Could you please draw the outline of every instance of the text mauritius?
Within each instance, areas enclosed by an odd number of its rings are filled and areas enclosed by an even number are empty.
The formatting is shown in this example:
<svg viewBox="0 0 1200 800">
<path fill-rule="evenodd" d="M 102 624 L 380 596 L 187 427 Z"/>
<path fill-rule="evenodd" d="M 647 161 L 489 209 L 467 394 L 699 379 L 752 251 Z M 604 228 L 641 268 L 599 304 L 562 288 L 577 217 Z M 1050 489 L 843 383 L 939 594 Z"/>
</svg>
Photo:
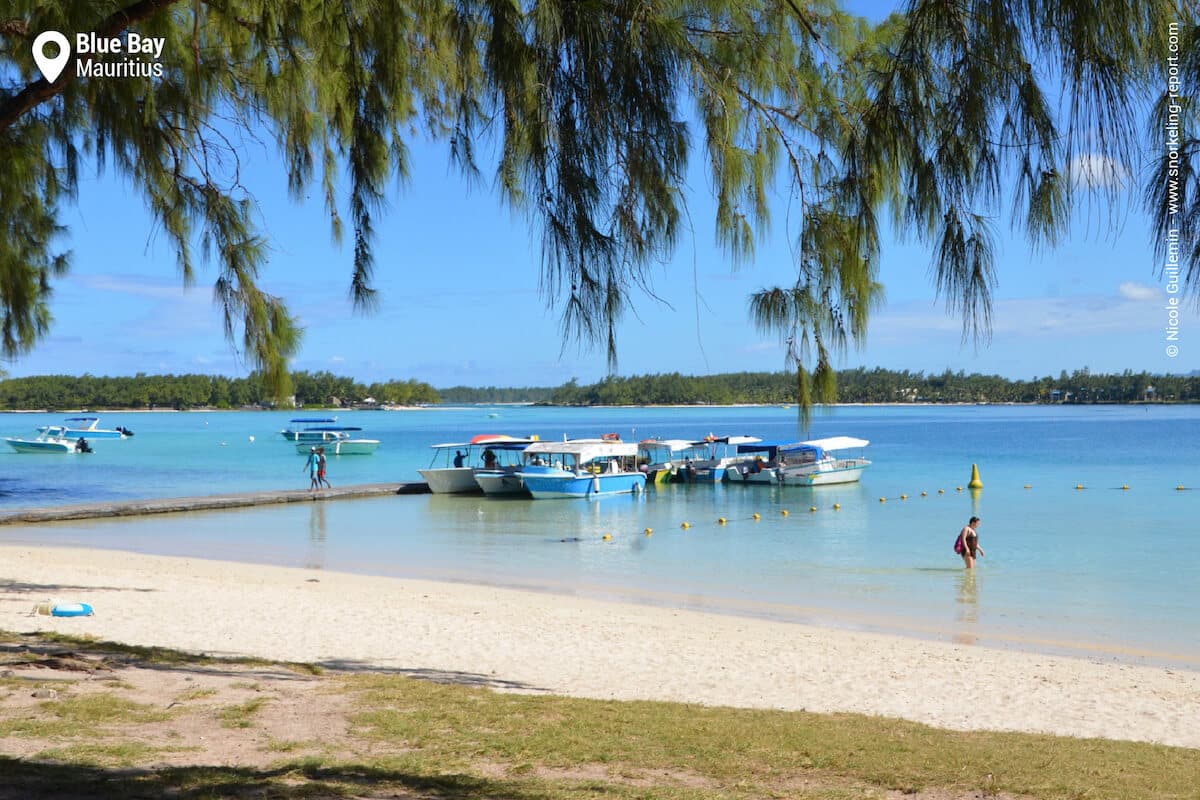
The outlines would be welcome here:
<svg viewBox="0 0 1200 800">
<path fill-rule="evenodd" d="M 163 73 L 162 65 L 157 62 L 163 51 L 165 39 L 161 37 L 149 37 L 130 32 L 123 37 L 102 37 L 92 33 L 78 33 L 75 38 L 75 54 L 78 58 L 77 70 L 80 77 L 161 77 Z M 121 55 L 150 57 L 154 62 L 129 59 L 122 61 L 105 61 L 85 56 L 107 56 Z"/>
</svg>

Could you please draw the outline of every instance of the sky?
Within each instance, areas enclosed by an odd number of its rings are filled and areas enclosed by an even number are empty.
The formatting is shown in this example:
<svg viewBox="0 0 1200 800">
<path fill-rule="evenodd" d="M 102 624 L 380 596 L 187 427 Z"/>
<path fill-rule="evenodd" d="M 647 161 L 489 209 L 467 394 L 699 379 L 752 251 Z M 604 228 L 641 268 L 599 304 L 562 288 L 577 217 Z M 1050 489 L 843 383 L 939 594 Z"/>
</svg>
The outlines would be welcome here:
<svg viewBox="0 0 1200 800">
<path fill-rule="evenodd" d="M 352 249 L 334 244 L 319 195 L 299 204 L 288 198 L 284 173 L 271 149 L 248 143 L 242 158 L 272 252 L 260 285 L 287 299 L 306 331 L 293 370 L 327 370 L 365 382 L 414 378 L 437 386 L 554 386 L 572 378 L 591 383 L 608 373 L 604 349 L 563 345 L 559 313 L 539 291 L 539 235 L 525 220 L 503 207 L 489 185 L 468 185 L 449 164 L 445 145 L 417 138 L 411 141 L 411 179 L 389 196 L 388 208 L 377 218 L 375 285 L 381 302 L 373 314 L 356 313 L 349 299 Z M 1136 181 L 1128 181 L 1122 213 L 1112 216 L 1100 200 L 1079 214 L 1070 236 L 1053 250 L 1035 251 L 1000 218 L 995 225 L 1000 245 L 991 340 L 978 346 L 962 341 L 960 320 L 939 303 L 930 273 L 930 249 L 886 233 L 879 270 L 887 301 L 872 317 L 866 343 L 842 355 L 834 366 L 993 373 L 1022 379 L 1088 367 L 1093 372 L 1139 371 L 1185 373 L 1200 368 L 1200 313 L 1187 306 L 1180 324 L 1178 357 L 1166 356 L 1166 294 L 1151 249 L 1150 221 L 1138 206 Z M 58 374 L 206 373 L 241 376 L 252 370 L 226 339 L 210 290 L 217 274 L 212 266 L 198 268 L 196 285 L 183 289 L 172 249 L 155 227 L 136 189 L 110 173 L 97 177 L 91 164 L 83 170 L 78 203 L 63 213 L 73 264 L 70 274 L 54 283 L 52 332 L 30 353 L 0 365 L 11 376 Z M 785 184 L 774 199 L 776 223 L 753 262 L 734 269 L 715 241 L 707 179 L 695 168 L 686 187 L 691 222 L 671 262 L 653 267 L 654 297 L 638 294 L 618 333 L 618 374 L 677 372 L 688 374 L 785 369 L 784 347 L 776 337 L 757 333 L 748 316 L 748 297 L 757 289 L 794 282 Z M 851 3 L 858 12 L 876 12 L 875 5 Z"/>
</svg>

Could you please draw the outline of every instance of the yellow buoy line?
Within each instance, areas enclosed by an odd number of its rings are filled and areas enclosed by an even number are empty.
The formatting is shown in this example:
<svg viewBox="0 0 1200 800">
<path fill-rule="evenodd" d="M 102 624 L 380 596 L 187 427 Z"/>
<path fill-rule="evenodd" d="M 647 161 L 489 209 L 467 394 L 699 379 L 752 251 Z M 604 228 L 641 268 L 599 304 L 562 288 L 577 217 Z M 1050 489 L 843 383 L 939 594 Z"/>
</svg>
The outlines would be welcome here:
<svg viewBox="0 0 1200 800">
<path fill-rule="evenodd" d="M 977 465 L 973 464 L 971 480 L 967 486 L 974 491 L 979 491 L 982 487 Z M 878 498 L 879 504 L 885 504 L 890 499 L 907 500 L 910 495 L 903 493 L 892 499 L 884 496 Z M 726 526 L 731 520 L 723 515 L 715 521 L 718 526 Z M 755 522 L 761 521 L 763 515 L 758 512 L 753 512 L 748 519 Z M 694 526 L 688 521 L 682 521 L 679 526 L 681 530 L 689 530 Z M 613 541 L 613 534 L 606 532 L 601 537 L 603 541 Z M 1113 488 L 1122 491 L 1130 491 L 1130 484 L 1124 484 Z M 1087 487 L 1082 483 L 1077 483 L 1074 487 L 1074 491 L 1084 491 Z M 787 518 L 791 512 L 787 509 L 780 509 L 779 513 L 781 517 Z M 834 511 L 839 511 L 842 507 L 840 503 L 836 502 L 829 507 Z M 1173 488 L 1177 491 L 1187 491 L 1189 487 L 1179 484 Z M 643 531 L 644 535 L 648 537 L 652 535 L 653 529 L 647 526 Z M 817 513 L 820 509 L 815 505 L 809 505 L 809 513 Z M 938 488 L 935 493 L 940 496 L 946 494 L 946 489 Z M 1032 484 L 1024 484 L 1022 489 L 1029 490 L 1033 488 Z M 920 497 L 928 497 L 928 491 L 920 491 Z M 962 493 L 964 487 L 956 486 L 954 491 Z"/>
</svg>

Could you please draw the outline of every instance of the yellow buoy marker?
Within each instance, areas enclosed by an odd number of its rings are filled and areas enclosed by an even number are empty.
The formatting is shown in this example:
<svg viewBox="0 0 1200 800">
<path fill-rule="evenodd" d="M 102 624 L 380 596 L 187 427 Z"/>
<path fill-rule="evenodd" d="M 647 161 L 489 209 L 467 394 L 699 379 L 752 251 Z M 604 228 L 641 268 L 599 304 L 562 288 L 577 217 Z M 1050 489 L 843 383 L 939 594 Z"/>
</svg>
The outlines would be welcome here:
<svg viewBox="0 0 1200 800">
<path fill-rule="evenodd" d="M 946 490 L 939 488 L 937 491 L 938 494 L 944 494 Z"/>
<path fill-rule="evenodd" d="M 610 541 L 612 538 L 611 534 L 605 533 L 601 538 L 605 541 Z"/>
<path fill-rule="evenodd" d="M 810 512 L 814 512 L 814 513 L 818 510 L 816 506 L 810 506 Z"/>
<path fill-rule="evenodd" d="M 686 529 L 690 528 L 690 523 L 686 521 L 685 521 L 681 523 L 681 528 L 686 530 Z"/>
<path fill-rule="evenodd" d="M 717 521 L 719 525 L 724 525 L 727 523 L 727 519 L 724 517 L 720 517 Z"/>
<path fill-rule="evenodd" d="M 927 492 L 926 491 L 922 491 L 921 494 L 922 497 L 926 497 L 927 496 Z"/>
<path fill-rule="evenodd" d="M 973 489 L 983 489 L 983 484 L 980 477 L 977 464 L 972 464 L 972 471 L 970 480 L 968 484 L 968 488 Z"/>
<path fill-rule="evenodd" d="M 1182 484 L 1178 484 L 1176 488 L 1177 491 L 1184 491 L 1185 488 Z"/>
<path fill-rule="evenodd" d="M 1127 484 L 1123 484 L 1121 488 L 1122 490 L 1127 491 L 1129 490 L 1129 485 Z"/>
<path fill-rule="evenodd" d="M 882 503 L 886 502 L 886 498 L 884 497 L 880 497 L 879 500 L 880 503 Z"/>
<path fill-rule="evenodd" d="M 1076 490 L 1083 490 L 1084 488 L 1085 487 L 1081 484 L 1077 484 L 1075 487 Z"/>
<path fill-rule="evenodd" d="M 900 497 L 901 500 L 906 500 L 908 499 L 908 495 L 906 494 L 901 494 Z"/>
<path fill-rule="evenodd" d="M 653 533 L 652 528 L 648 527 L 644 529 L 644 535 L 649 536 Z"/>
<path fill-rule="evenodd" d="M 956 492 L 961 492 L 963 491 L 963 487 L 959 486 L 954 488 Z"/>
<path fill-rule="evenodd" d="M 752 514 L 752 519 L 757 520 L 761 518 L 759 513 L 756 512 Z"/>
<path fill-rule="evenodd" d="M 783 509 L 784 510 L 781 510 L 780 514 L 785 517 L 789 515 L 789 511 L 787 509 Z"/>
<path fill-rule="evenodd" d="M 840 510 L 841 507 L 839 503 L 834 503 L 832 508 L 836 511 L 836 510 Z"/>
<path fill-rule="evenodd" d="M 1028 490 L 1032 488 L 1030 484 L 1025 484 L 1023 488 L 1027 490 Z"/>
</svg>

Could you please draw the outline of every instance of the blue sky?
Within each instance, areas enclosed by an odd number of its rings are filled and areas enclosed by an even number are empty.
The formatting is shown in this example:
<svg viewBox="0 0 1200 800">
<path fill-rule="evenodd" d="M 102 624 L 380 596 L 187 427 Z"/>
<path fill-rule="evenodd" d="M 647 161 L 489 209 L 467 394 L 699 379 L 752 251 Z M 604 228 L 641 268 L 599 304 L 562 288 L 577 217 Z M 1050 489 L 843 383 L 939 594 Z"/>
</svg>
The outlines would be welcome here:
<svg viewBox="0 0 1200 800">
<path fill-rule="evenodd" d="M 539 293 L 539 242 L 536 232 L 500 204 L 487 186 L 468 186 L 449 165 L 443 144 L 412 141 L 411 181 L 391 195 L 388 209 L 378 220 L 376 285 L 381 305 L 375 314 L 355 314 L 348 299 L 351 250 L 333 245 L 320 199 L 298 205 L 287 198 L 284 175 L 270 151 L 252 144 L 243 157 L 273 252 L 261 285 L 286 297 L 307 330 L 293 369 L 328 370 L 364 381 L 411 377 L 438 385 L 556 385 L 574 376 L 588 383 L 607 373 L 603 349 L 562 348 L 558 314 Z M 995 224 L 1001 242 L 992 341 L 979 347 L 962 343 L 960 322 L 935 300 L 927 248 L 886 238 L 881 266 L 887 304 L 873 317 L 865 348 L 850 351 L 837 365 L 940 371 L 947 368 L 1028 377 L 1067 370 L 1187 372 L 1200 367 L 1200 317 L 1192 306 L 1184 315 L 1177 359 L 1165 356 L 1165 295 L 1151 253 L 1149 222 L 1129 196 L 1114 225 L 1101 201 L 1081 214 L 1072 236 L 1055 249 L 1036 253 L 1020 238 L 1009 235 L 1007 218 Z M 182 290 L 171 247 L 155 230 L 137 192 L 111 174 L 81 182 L 79 204 L 64 215 L 74 265 L 69 276 L 55 283 L 52 333 L 30 354 L 0 365 L 14 376 L 55 373 L 124 375 L 142 372 L 245 374 L 250 369 L 227 344 L 210 292 L 215 270 L 200 268 L 194 288 Z M 774 230 L 752 264 L 733 270 L 714 241 L 707 181 L 696 171 L 687 188 L 693 229 L 684 235 L 674 260 L 654 269 L 654 288 L 661 300 L 641 295 L 619 331 L 620 374 L 677 371 L 694 374 L 784 368 L 782 344 L 755 331 L 747 315 L 748 296 L 756 289 L 792 281 L 786 195 L 778 196 Z"/>
</svg>

